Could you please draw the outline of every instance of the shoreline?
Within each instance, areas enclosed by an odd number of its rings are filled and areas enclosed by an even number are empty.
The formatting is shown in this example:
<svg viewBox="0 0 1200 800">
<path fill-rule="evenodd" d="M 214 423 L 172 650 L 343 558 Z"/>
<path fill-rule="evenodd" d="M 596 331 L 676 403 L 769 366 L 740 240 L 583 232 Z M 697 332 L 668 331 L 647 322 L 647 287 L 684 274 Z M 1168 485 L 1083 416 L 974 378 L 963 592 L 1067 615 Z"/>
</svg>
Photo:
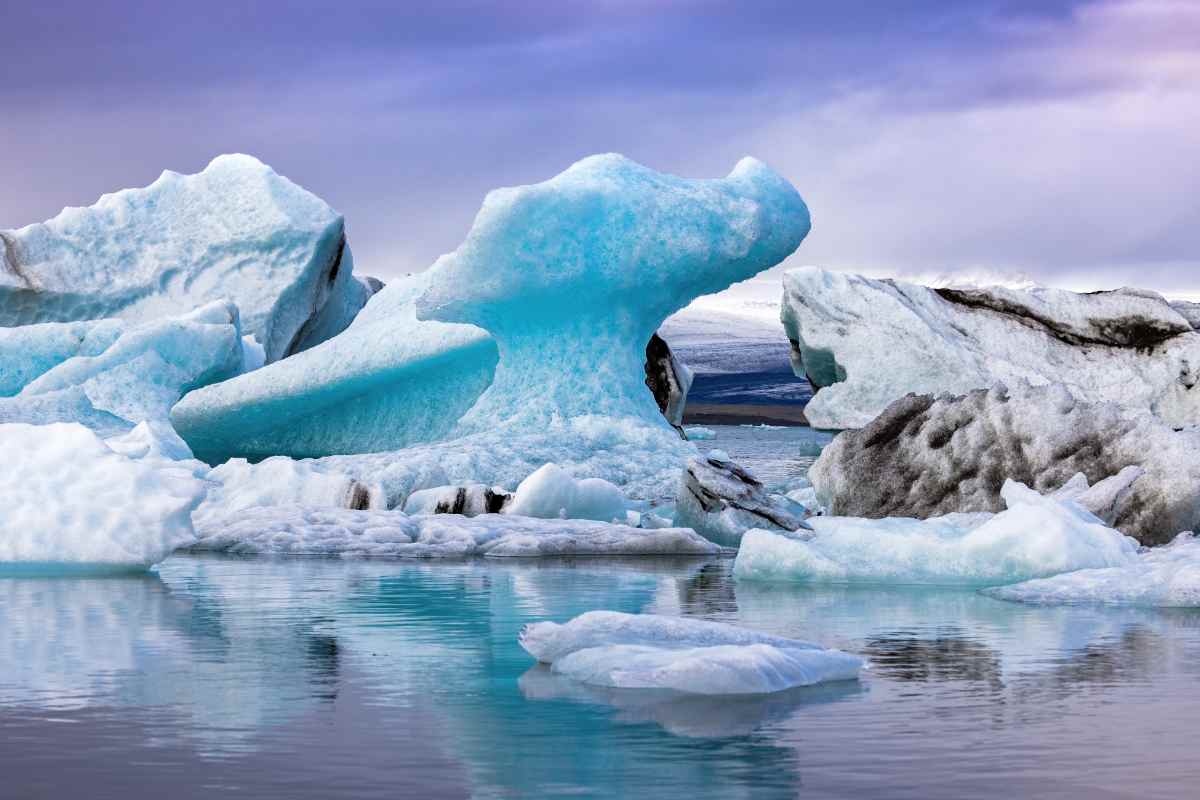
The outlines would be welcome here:
<svg viewBox="0 0 1200 800">
<path fill-rule="evenodd" d="M 717 425 L 764 424 L 797 427 L 810 427 L 801 406 L 780 404 L 764 405 L 718 404 L 688 404 L 684 408 L 683 425 L 696 425 L 713 424 Z"/>
</svg>

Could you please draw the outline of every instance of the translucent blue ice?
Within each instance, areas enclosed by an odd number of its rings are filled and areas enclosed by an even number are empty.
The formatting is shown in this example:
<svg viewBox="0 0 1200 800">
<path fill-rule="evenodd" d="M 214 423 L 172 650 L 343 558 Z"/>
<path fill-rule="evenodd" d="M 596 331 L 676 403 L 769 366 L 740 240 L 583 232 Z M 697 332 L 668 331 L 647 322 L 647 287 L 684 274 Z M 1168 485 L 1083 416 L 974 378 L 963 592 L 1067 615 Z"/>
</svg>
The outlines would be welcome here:
<svg viewBox="0 0 1200 800">
<path fill-rule="evenodd" d="M 119 320 L 67 323 L 45 323 L 15 328 L 0 328 L 0 395 L 0 422 L 50 423 L 78 422 L 106 436 L 129 430 L 142 421 L 165 423 L 171 407 L 188 391 L 238 374 L 245 364 L 237 309 L 227 302 L 214 302 L 179 317 L 134 324 Z"/>
<path fill-rule="evenodd" d="M 510 490 L 546 462 L 554 462 L 575 478 L 603 478 L 642 498 L 673 492 L 682 463 L 695 452 L 665 421 L 644 382 L 645 344 L 664 319 L 699 295 L 719 291 L 778 263 L 797 247 L 810 228 L 809 212 L 794 187 L 758 161 L 744 158 L 726 179 L 694 180 L 662 175 L 616 154 L 587 158 L 545 183 L 490 192 L 463 244 L 420 277 L 386 288 L 372 299 L 347 331 L 321 346 L 272 367 L 185 398 L 173 413 L 182 433 L 201 454 L 228 453 L 248 440 L 258 456 L 272 451 L 304 455 L 343 453 L 316 461 L 310 473 L 339 473 L 384 489 L 387 507 L 396 507 L 415 489 L 465 482 L 496 484 Z M 256 483 L 255 464 L 226 469 L 226 480 Z"/>
</svg>

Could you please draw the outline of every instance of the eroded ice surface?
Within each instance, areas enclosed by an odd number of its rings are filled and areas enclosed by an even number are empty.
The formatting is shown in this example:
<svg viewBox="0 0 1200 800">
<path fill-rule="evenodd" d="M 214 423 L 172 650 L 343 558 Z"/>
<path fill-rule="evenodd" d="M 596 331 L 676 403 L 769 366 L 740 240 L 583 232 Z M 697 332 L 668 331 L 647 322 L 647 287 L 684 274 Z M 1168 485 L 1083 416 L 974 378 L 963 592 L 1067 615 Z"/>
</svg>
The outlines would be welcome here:
<svg viewBox="0 0 1200 800">
<path fill-rule="evenodd" d="M 864 665 L 862 659 L 840 651 L 823 649 L 816 644 L 764 634 L 727 624 L 646 614 L 636 615 L 610 611 L 592 611 L 563 624 L 542 622 L 525 626 L 519 640 L 524 649 L 555 672 L 588 684 L 620 688 L 663 689 L 706 695 L 763 694 L 822 682 L 855 679 Z"/>
<path fill-rule="evenodd" d="M 1073 503 L 1043 496 L 1018 483 L 1008 480 L 1001 491 L 1008 508 L 996 514 L 952 514 L 925 520 L 899 518 L 869 519 L 839 517 L 813 517 L 808 520 L 814 533 L 782 535 L 756 529 L 744 534 L 734 571 L 739 580 L 784 581 L 817 581 L 957 585 L 1001 585 L 1087 568 L 1130 566 L 1137 561 L 1137 542 L 1104 525 L 1098 518 Z"/>
<path fill-rule="evenodd" d="M 352 261 L 343 232 L 343 218 L 327 204 L 248 155 L 223 155 L 195 176 L 166 172 L 150 186 L 105 195 L 92 207 L 66 209 L 51 220 L 0 233 L 0 326 L 119 317 L 135 323 L 182 314 L 208 302 L 229 298 L 240 308 L 245 329 L 264 345 L 268 361 L 278 359 L 297 349 L 315 326 L 329 334 L 336 333 L 337 323 L 319 319 L 330 302 L 330 314 L 344 316 L 343 306 L 354 298 L 365 299 L 352 275 Z"/>
<path fill-rule="evenodd" d="M 506 513 L 549 519 L 585 519 L 607 522 L 624 520 L 629 503 L 616 485 L 602 479 L 592 478 L 577 480 L 555 464 L 549 463 L 532 473 L 518 485 L 510 505 L 505 509 Z"/>
<path fill-rule="evenodd" d="M 471 556 L 512 557 L 626 555 L 712 555 L 720 549 L 689 529 L 671 528 L 648 530 L 587 520 L 547 520 L 492 513 L 469 518 L 457 515 L 408 515 L 403 512 L 382 510 L 360 511 L 341 508 L 289 506 L 252 506 L 229 516 L 199 515 L 197 521 L 198 540 L 194 549 L 240 554 L 331 555 L 354 557 L 461 558 Z"/>
<path fill-rule="evenodd" d="M 788 272 L 784 278 L 783 323 L 798 352 L 797 373 L 807 375 L 817 392 L 804 411 L 813 426 L 831 429 L 864 427 L 890 403 L 911 392 L 960 394 L 999 382 L 1064 383 L 1074 395 L 1088 402 L 1111 401 L 1131 408 L 1150 411 L 1175 427 L 1200 423 L 1200 341 L 1200 336 L 1180 312 L 1154 292 L 1129 289 L 1085 294 L 1046 288 L 1024 291 L 999 287 L 969 290 L 933 289 L 901 282 L 807 268 Z"/>
<path fill-rule="evenodd" d="M 1080 472 L 1092 485 L 1084 504 L 1111 525 L 1145 544 L 1161 544 L 1200 525 L 1200 431 L 1176 431 L 1146 411 L 1135 412 L 1112 403 L 1087 403 L 1060 385 L 1031 386 L 1019 384 L 972 391 L 960 397 L 912 395 L 899 399 L 862 430 L 841 432 L 823 451 L 809 473 L 821 503 L 834 515 L 868 517 L 927 517 L 959 511 L 1000 511 L 1004 505 L 999 490 L 1007 477 L 1046 493 L 1062 488 Z"/>
<path fill-rule="evenodd" d="M 386 451 L 444 437 L 491 380 L 497 358 L 496 346 L 485 332 L 473 326 L 417 321 L 413 304 L 430 282 L 427 273 L 396 280 L 375 295 L 345 332 L 306 351 L 237 378 L 187 395 L 171 412 L 174 424 L 200 457 L 213 463 L 232 457 L 259 458 L 272 455 L 312 457 L 334 454 Z"/>
<path fill-rule="evenodd" d="M 1193 534 L 1183 533 L 1170 544 L 1143 550 L 1132 563 L 1115 567 L 1079 570 L 1054 576 L 986 590 L 988 595 L 1002 599 L 1035 604 L 1101 604 L 1176 607 L 1200 607 L 1200 542 Z"/>
<path fill-rule="evenodd" d="M 0 517 L 0 568 L 66 565 L 138 568 L 155 564 L 179 547 L 195 541 L 190 513 L 200 504 L 209 485 L 197 475 L 196 463 L 175 461 L 180 452 L 171 441 L 163 442 L 145 423 L 126 436 L 107 442 L 82 425 L 66 423 L 40 426 L 13 423 L 0 425 L 0 494 L 4 499 L 4 510 Z"/>
<path fill-rule="evenodd" d="M 244 342 L 241 337 L 238 308 L 219 300 L 181 316 L 136 324 L 114 319 L 91 322 L 51 323 L 0 329 L 0 385 L 12 395 L 0 398 L 0 422 L 50 423 L 55 422 L 80 422 L 106 435 L 126 431 L 145 419 L 165 423 L 171 408 L 186 391 L 239 374 L 245 364 Z"/>
<path fill-rule="evenodd" d="M 383 453 L 331 456 L 314 463 L 314 471 L 331 471 L 383 488 L 388 508 L 400 507 L 412 490 L 479 482 L 510 490 L 541 465 L 553 461 L 575 478 L 600 478 L 619 485 L 628 497 L 669 497 L 678 468 L 695 451 L 666 423 L 644 381 L 645 346 L 664 318 L 700 294 L 714 292 L 776 264 L 796 248 L 810 227 L 807 209 L 792 185 L 757 161 L 745 159 L 723 180 L 688 180 L 660 174 L 615 155 L 587 158 L 548 182 L 490 192 L 464 243 L 430 269 L 428 288 L 415 301 L 418 318 L 481 326 L 493 336 L 501 354 L 493 382 L 459 420 L 458 399 L 470 393 L 453 374 L 443 390 L 419 394 L 414 413 L 426 415 L 438 431 L 453 427 L 437 441 Z M 362 325 L 382 324 L 378 350 L 402 346 L 387 337 L 389 287 L 373 298 L 347 335 Z M 188 398 L 175 416 L 189 437 L 182 410 L 196 408 Z M 283 391 L 279 405 L 285 409 L 292 400 Z M 243 478 L 255 481 L 253 466 Z M 296 401 L 307 402 L 307 388 Z"/>
</svg>

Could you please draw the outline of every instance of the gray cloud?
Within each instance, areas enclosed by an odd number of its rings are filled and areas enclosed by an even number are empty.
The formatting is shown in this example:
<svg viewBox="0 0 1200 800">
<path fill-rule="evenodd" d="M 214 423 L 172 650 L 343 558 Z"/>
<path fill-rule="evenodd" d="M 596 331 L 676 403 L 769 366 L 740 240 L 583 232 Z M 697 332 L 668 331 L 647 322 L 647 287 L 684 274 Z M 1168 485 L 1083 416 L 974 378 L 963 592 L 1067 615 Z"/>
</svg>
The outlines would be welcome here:
<svg viewBox="0 0 1200 800">
<path fill-rule="evenodd" d="M 386 276 L 422 269 L 460 241 L 488 188 L 545 179 L 588 153 L 617 150 L 659 169 L 690 175 L 721 175 L 747 152 L 770 162 L 796 183 L 814 211 L 814 232 L 793 261 L 884 273 L 986 268 L 1071 284 L 1146 283 L 1166 289 L 1198 288 L 1200 143 L 1200 15 L 1192 2 L 1109 0 L 1081 5 L 992 1 L 813 4 L 649 3 L 452 3 L 422 8 L 414 4 L 356 3 L 334 10 L 326 3 L 206 5 L 162 4 L 132 15 L 127 4 L 105 2 L 32 6 L 17 11 L 0 127 L 0 226 L 23 225 L 121 186 L 146 184 L 164 168 L 193 172 L 221 151 L 251 151 L 346 212 L 360 270 Z"/>
</svg>

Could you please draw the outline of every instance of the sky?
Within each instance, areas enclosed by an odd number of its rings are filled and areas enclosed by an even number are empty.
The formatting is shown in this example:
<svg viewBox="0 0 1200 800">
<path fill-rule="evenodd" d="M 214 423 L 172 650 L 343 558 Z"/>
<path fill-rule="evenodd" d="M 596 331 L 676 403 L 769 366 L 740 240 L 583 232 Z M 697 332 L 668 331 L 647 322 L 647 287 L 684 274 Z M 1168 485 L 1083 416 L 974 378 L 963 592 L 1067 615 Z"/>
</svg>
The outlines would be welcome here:
<svg viewBox="0 0 1200 800">
<path fill-rule="evenodd" d="M 422 270 L 461 241 L 489 188 L 543 181 L 590 153 L 617 151 L 661 171 L 692 177 L 724 176 L 743 155 L 759 157 L 794 182 L 812 210 L 813 232 L 783 267 L 809 265 L 932 281 L 977 276 L 1089 289 L 1136 285 L 1171 293 L 1200 294 L 1200 0 L 968 0 L 714 1 L 373 2 L 81 2 L 0 0 L 5 20 L 5 65 L 0 80 L 0 229 L 47 219 L 67 205 L 90 205 L 102 192 L 150 183 L 163 169 L 194 173 L 223 151 L 252 153 L 344 212 L 358 272 L 388 278 Z"/>
</svg>

